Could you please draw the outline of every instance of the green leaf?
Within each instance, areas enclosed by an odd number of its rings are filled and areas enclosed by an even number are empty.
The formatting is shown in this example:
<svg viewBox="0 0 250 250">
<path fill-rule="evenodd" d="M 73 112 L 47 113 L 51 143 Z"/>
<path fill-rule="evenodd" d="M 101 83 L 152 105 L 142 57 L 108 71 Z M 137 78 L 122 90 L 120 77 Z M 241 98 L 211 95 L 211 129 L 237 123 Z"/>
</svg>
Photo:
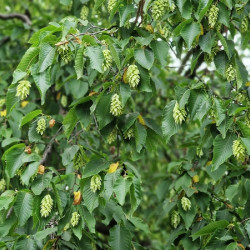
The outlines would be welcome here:
<svg viewBox="0 0 250 250">
<path fill-rule="evenodd" d="M 249 137 L 250 139 L 250 128 L 248 128 L 248 127 L 244 122 L 238 121 L 237 120 L 237 124 L 241 131 L 244 137 L 248 138 Z"/>
<path fill-rule="evenodd" d="M 200 37 L 199 44 L 202 50 L 207 53 L 210 54 L 211 52 L 211 48 L 213 47 L 215 39 L 215 36 L 214 32 L 210 31 L 208 32 L 204 35 Z"/>
<path fill-rule="evenodd" d="M 14 71 L 13 76 L 12 84 L 14 84 L 21 80 L 25 77 L 27 73 L 18 69 Z"/>
<path fill-rule="evenodd" d="M 14 215 L 12 216 L 11 216 L 4 221 L 4 223 L 1 223 L 0 226 L 0 237 L 3 237 L 9 234 L 9 232 L 11 229 L 11 227 L 12 229 L 15 223 L 16 225 L 17 219 L 15 215 Z"/>
<path fill-rule="evenodd" d="M 20 71 L 26 72 L 29 68 L 30 66 L 36 62 L 36 58 L 38 57 L 39 52 L 39 48 L 35 47 L 30 47 L 26 52 L 22 58 L 20 62 L 17 67 L 17 70 L 22 70 Z"/>
<path fill-rule="evenodd" d="M 44 43 L 42 43 L 40 48 L 39 59 L 38 63 L 39 71 L 40 73 L 45 71 L 48 67 L 52 65 L 54 58 L 56 50 L 57 49 L 53 47 L 48 44 Z"/>
<path fill-rule="evenodd" d="M 224 76 L 226 67 L 228 62 L 228 58 L 225 52 L 223 51 L 219 51 L 221 52 L 218 52 L 214 58 L 214 62 L 216 67 L 216 69 L 220 75 Z"/>
<path fill-rule="evenodd" d="M 120 91 L 122 106 L 124 108 L 128 99 L 130 98 L 131 94 L 131 90 L 128 84 L 120 84 Z"/>
<path fill-rule="evenodd" d="M 59 193 L 58 190 L 53 182 L 52 181 L 52 186 L 55 197 L 55 201 L 56 201 L 58 211 L 60 216 L 64 215 L 63 214 L 63 212 L 62 201 Z"/>
<path fill-rule="evenodd" d="M 153 52 L 147 49 L 136 49 L 134 53 L 135 59 L 139 65 L 140 64 L 143 67 L 149 70 L 150 70 L 153 65 L 154 61 L 154 56 Z"/>
<path fill-rule="evenodd" d="M 235 62 L 236 76 L 237 86 L 238 90 L 242 85 L 243 84 L 245 84 L 248 80 L 248 71 L 247 71 L 245 66 L 240 60 L 236 59 Z"/>
<path fill-rule="evenodd" d="M 98 194 L 96 191 L 94 194 L 90 188 L 90 184 L 91 178 L 87 178 L 89 179 L 82 179 L 80 183 L 82 195 L 84 198 L 84 204 L 92 215 L 93 210 L 97 207 L 99 203 L 98 200 Z"/>
<path fill-rule="evenodd" d="M 103 4 L 105 0 L 97 0 L 95 1 L 94 10 L 96 10 L 103 5 Z"/>
<path fill-rule="evenodd" d="M 116 225 L 110 230 L 110 234 L 109 243 L 111 247 L 111 250 L 131 250 L 132 246 L 131 245 L 131 237 L 130 233 L 128 229 L 122 225 Z"/>
<path fill-rule="evenodd" d="M 213 233 L 218 229 L 222 229 L 226 228 L 229 224 L 229 222 L 225 220 L 219 220 L 221 221 L 212 222 L 206 226 L 204 227 L 194 234 L 192 235 L 195 236 L 200 236 L 207 235 Z"/>
<path fill-rule="evenodd" d="M 33 65 L 35 66 L 31 67 L 31 73 L 34 79 L 36 85 L 40 94 L 41 98 L 41 104 L 43 105 L 45 102 L 46 93 L 48 89 L 49 89 L 52 84 L 52 82 L 50 80 L 50 71 L 49 69 L 41 73 L 37 73 L 37 65 Z"/>
<path fill-rule="evenodd" d="M 95 47 L 91 46 L 88 46 L 86 50 L 86 55 L 90 58 L 90 62 L 91 68 L 96 70 L 100 72 L 101 73 L 103 73 L 102 65 L 104 61 L 104 57 L 101 48 L 96 46 Z"/>
<path fill-rule="evenodd" d="M 180 33 L 183 27 L 187 25 L 186 24 L 190 23 L 194 20 L 191 19 L 187 19 L 189 20 L 186 20 L 182 22 L 178 25 L 177 26 L 173 31 L 173 35 L 176 37 L 180 36 Z"/>
<path fill-rule="evenodd" d="M 40 164 L 39 162 L 33 162 L 29 164 L 25 169 L 25 170 L 21 176 L 21 178 L 22 182 L 26 185 L 28 185 L 31 177 L 35 175 L 38 171 L 38 168 Z"/>
<path fill-rule="evenodd" d="M 120 205 L 123 206 L 125 202 L 125 200 L 126 194 L 127 194 L 132 183 L 132 182 L 131 178 L 124 177 L 120 176 L 116 181 L 114 184 L 114 192 L 116 196 L 116 198 Z"/>
<path fill-rule="evenodd" d="M 109 168 L 110 163 L 104 159 L 100 158 L 102 159 L 98 158 L 100 159 L 94 159 L 89 162 L 88 162 L 83 171 L 83 176 L 81 177 L 86 178 L 92 176 L 99 173 L 100 172 L 104 170 Z"/>
<path fill-rule="evenodd" d="M 30 237 L 26 237 L 24 238 L 19 238 L 15 244 L 14 249 L 15 250 L 25 250 L 23 249 L 36 250 L 37 248 L 37 247 L 36 243 L 34 239 Z"/>
<path fill-rule="evenodd" d="M 217 135 L 213 143 L 214 148 L 213 149 L 213 161 L 212 159 L 213 165 L 213 169 L 215 170 L 222 164 L 231 156 L 232 156 L 232 148 L 233 142 L 235 138 L 235 135 L 231 134 L 228 134 L 224 140 L 221 135 Z"/>
<path fill-rule="evenodd" d="M 177 5 L 181 14 L 183 18 L 187 19 L 191 18 L 192 10 L 192 5 L 190 1 L 188 0 L 182 1 L 184 0 L 177 0 Z"/>
<path fill-rule="evenodd" d="M 156 59 L 159 60 L 160 63 L 162 67 L 165 67 L 167 65 L 167 61 L 169 46 L 167 42 L 163 41 L 158 41 L 154 40 L 156 41 L 151 42 L 151 46 L 154 53 Z"/>
<path fill-rule="evenodd" d="M 44 239 L 49 235 L 57 231 L 59 229 L 56 227 L 52 227 L 54 228 L 48 228 L 41 231 L 39 231 L 33 236 L 37 239 L 36 240 L 40 241 Z"/>
<path fill-rule="evenodd" d="M 131 207 L 130 214 L 132 215 L 136 210 L 140 204 L 141 200 L 141 185 L 140 181 L 136 178 L 135 179 L 134 177 L 133 182 L 130 188 L 130 197 Z M 127 167 L 127 164 L 126 165 Z"/>
<path fill-rule="evenodd" d="M 166 139 L 166 143 L 168 142 L 171 137 L 172 136 L 177 133 L 180 128 L 180 125 L 177 125 L 174 120 L 173 115 L 173 111 L 175 104 L 176 101 L 172 100 L 169 104 L 167 104 L 163 111 L 162 127 L 162 131 L 164 136 Z"/>
<path fill-rule="evenodd" d="M 189 23 L 185 25 L 182 29 L 180 33 L 183 38 L 185 41 L 188 47 L 188 49 L 191 48 L 193 42 L 196 36 L 198 36 L 200 34 L 201 30 L 200 24 L 196 23 L 192 22 L 194 23 Z"/>
<path fill-rule="evenodd" d="M 120 27 L 123 27 L 126 21 L 130 14 L 135 12 L 135 9 L 133 5 L 131 4 L 127 4 L 129 5 L 126 5 L 120 8 L 119 15 L 120 13 Z"/>
<path fill-rule="evenodd" d="M 230 27 L 230 15 L 231 11 L 229 11 L 227 7 L 221 2 L 219 2 L 217 6 L 218 6 L 219 10 L 218 23 L 224 24 L 225 26 Z"/>
<path fill-rule="evenodd" d="M 219 32 L 217 32 L 217 34 L 222 44 L 227 55 L 229 59 L 231 58 L 234 52 L 234 45 L 233 41 L 232 41 L 225 39 L 223 35 Z"/>
<path fill-rule="evenodd" d="M 72 110 L 71 108 L 65 117 L 63 121 L 64 132 L 67 138 L 68 140 L 70 136 L 76 125 L 78 121 L 77 115 L 75 109 L 76 108 L 72 108 Z"/>
<path fill-rule="evenodd" d="M 214 98 L 215 106 L 217 115 L 216 116 L 216 125 L 218 126 L 224 121 L 226 117 L 225 113 L 225 109 L 224 109 L 222 101 L 216 98 Z"/>
<path fill-rule="evenodd" d="M 116 45 L 115 45 L 111 39 L 108 39 L 106 40 L 109 46 L 109 49 L 111 53 L 111 55 L 116 64 L 118 69 L 120 70 L 121 66 L 119 54 L 119 50 Z"/>
<path fill-rule="evenodd" d="M 16 95 L 16 86 L 12 85 L 8 88 L 6 100 L 6 104 L 7 114 L 9 114 L 15 106 L 18 103 L 19 99 Z"/>
<path fill-rule="evenodd" d="M 38 176 L 32 184 L 31 189 L 35 195 L 40 195 L 46 187 L 47 188 L 50 184 L 50 182 L 52 178 L 52 173 L 48 172 L 50 173 L 48 173 Z"/>
<path fill-rule="evenodd" d="M 136 227 L 135 228 L 139 229 L 143 231 L 147 234 L 151 234 L 150 233 L 148 226 L 141 218 L 135 217 L 131 217 L 130 219 L 129 217 L 129 221 L 133 223 L 132 224 Z"/>
<path fill-rule="evenodd" d="M 84 48 L 79 48 L 76 55 L 75 64 L 75 70 L 77 75 L 77 79 L 79 79 L 83 77 L 83 73 L 84 59 Z"/>
<path fill-rule="evenodd" d="M 19 191 L 17 194 L 16 200 L 14 206 L 14 210 L 16 215 L 17 215 L 19 223 L 20 226 L 24 226 L 32 214 L 33 198 L 33 197 L 30 193 L 26 192 Z"/>
<path fill-rule="evenodd" d="M 41 160 L 39 156 L 35 154 L 31 154 L 29 155 L 24 152 L 25 145 L 23 144 L 19 144 L 12 147 L 7 151 L 5 153 L 6 167 L 6 171 L 7 175 L 11 178 L 14 177 L 14 176 L 16 172 L 23 164 L 27 162 L 37 161 Z"/>
<path fill-rule="evenodd" d="M 96 117 L 99 124 L 99 129 L 101 129 L 103 128 L 111 122 L 114 118 L 114 117 L 110 112 L 110 107 L 111 99 L 112 95 L 111 94 L 107 94 L 105 93 L 100 100 L 97 105 L 96 110 Z"/>
<path fill-rule="evenodd" d="M 147 133 L 147 132 L 144 126 L 137 122 L 135 125 L 135 134 L 136 150 L 139 154 L 144 145 L 146 141 Z"/>
<path fill-rule="evenodd" d="M 245 147 L 245 148 L 247 151 L 248 155 L 250 155 L 250 138 L 244 138 L 242 137 L 240 138 Z"/>
<path fill-rule="evenodd" d="M 42 113 L 42 110 L 35 110 L 31 112 L 30 112 L 23 117 L 20 122 L 20 127 L 21 127 L 36 117 Z"/>
<path fill-rule="evenodd" d="M 237 249 L 237 244 L 238 246 L 237 242 L 233 242 L 229 244 L 226 248 L 226 250 L 233 250 Z"/>
<path fill-rule="evenodd" d="M 14 195 L 12 194 L 10 195 L 3 195 L 5 196 L 1 195 L 0 198 L 0 211 L 2 210 L 6 210 L 8 209 L 10 204 L 12 203 L 14 199 Z"/>
<path fill-rule="evenodd" d="M 213 1 L 214 0 L 201 0 L 199 1 L 198 12 L 197 10 L 198 14 L 198 21 L 201 22 L 201 21 L 207 12 L 211 5 Z M 197 18 L 197 15 L 196 16 Z"/>
</svg>

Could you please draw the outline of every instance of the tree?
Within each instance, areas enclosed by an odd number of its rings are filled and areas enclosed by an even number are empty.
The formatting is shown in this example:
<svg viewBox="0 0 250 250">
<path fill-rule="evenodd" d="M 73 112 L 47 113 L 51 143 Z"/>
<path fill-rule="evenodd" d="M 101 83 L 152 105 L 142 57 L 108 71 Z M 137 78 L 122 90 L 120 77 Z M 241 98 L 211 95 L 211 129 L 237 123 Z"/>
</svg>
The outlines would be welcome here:
<svg viewBox="0 0 250 250">
<path fill-rule="evenodd" d="M 248 29 L 250 5 L 247 1 L 173 1 L 169 0 L 141 1 L 98 0 L 94 1 L 62 0 L 45 2 L 40 6 L 34 3 L 16 5 L 10 13 L 0 15 L 4 28 L 1 52 L 5 61 L 1 70 L 2 81 L 0 107 L 1 168 L 0 195 L 0 246 L 4 249 L 207 249 L 245 249 L 250 243 L 249 184 L 250 121 L 249 78 L 241 53 L 248 50 L 250 33 Z M 18 44 L 14 37 L 15 30 L 20 30 Z M 53 20 L 48 16 L 48 12 L 53 13 Z M 24 5 L 27 11 L 22 12 Z"/>
</svg>

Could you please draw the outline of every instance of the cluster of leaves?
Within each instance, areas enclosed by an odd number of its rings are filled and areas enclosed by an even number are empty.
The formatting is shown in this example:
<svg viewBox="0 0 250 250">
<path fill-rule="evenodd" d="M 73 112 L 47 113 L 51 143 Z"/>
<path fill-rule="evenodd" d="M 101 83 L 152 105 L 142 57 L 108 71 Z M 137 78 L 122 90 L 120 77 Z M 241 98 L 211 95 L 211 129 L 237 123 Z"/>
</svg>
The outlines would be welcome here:
<svg viewBox="0 0 250 250">
<path fill-rule="evenodd" d="M 99 0 L 95 1 L 65 1 L 59 1 L 73 12 L 59 21 L 55 20 L 34 32 L 28 41 L 30 45 L 13 73 L 13 78 L 7 77 L 3 89 L 9 84 L 7 93 L 1 103 L 1 151 L 0 242 L 2 248 L 27 249 L 173 249 L 180 247 L 187 249 L 243 249 L 250 244 L 249 206 L 250 202 L 249 189 L 250 117 L 249 84 L 248 74 L 238 50 L 248 49 L 250 33 L 247 28 L 249 19 L 250 4 L 246 1 L 170 1 L 166 0 L 144 1 Z M 180 65 L 172 68 L 177 58 L 182 60 Z M 237 36 L 241 36 L 241 45 L 235 42 Z"/>
</svg>

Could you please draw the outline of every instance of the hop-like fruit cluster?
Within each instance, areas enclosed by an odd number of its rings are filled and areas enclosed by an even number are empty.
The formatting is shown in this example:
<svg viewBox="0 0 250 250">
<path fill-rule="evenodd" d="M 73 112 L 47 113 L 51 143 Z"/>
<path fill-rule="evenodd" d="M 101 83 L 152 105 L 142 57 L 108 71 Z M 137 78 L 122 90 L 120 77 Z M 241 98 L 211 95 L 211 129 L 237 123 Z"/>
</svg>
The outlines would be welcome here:
<svg viewBox="0 0 250 250">
<path fill-rule="evenodd" d="M 62 95 L 61 100 L 61 104 L 64 108 L 67 107 L 68 101 L 67 96 L 66 95 Z"/>
<path fill-rule="evenodd" d="M 90 187 L 91 191 L 95 193 L 96 191 L 101 189 L 102 180 L 100 175 L 97 174 L 97 175 L 92 176 L 90 183 Z"/>
<path fill-rule="evenodd" d="M 108 144 L 111 144 L 116 141 L 117 137 L 117 130 L 116 129 L 112 129 L 114 130 L 108 135 L 107 140 Z"/>
<path fill-rule="evenodd" d="M 77 226 L 80 220 L 80 214 L 77 212 L 73 212 L 72 215 L 70 223 L 71 223 L 72 227 L 73 227 Z"/>
<path fill-rule="evenodd" d="M 130 139 L 129 140 L 134 137 L 135 137 L 134 129 L 133 128 L 129 128 L 124 134 L 124 138 L 126 139 Z"/>
<path fill-rule="evenodd" d="M 177 100 L 173 110 L 173 117 L 175 121 L 176 124 L 182 124 L 183 120 L 184 122 L 187 114 L 185 110 L 185 108 L 180 108 L 178 103 Z"/>
<path fill-rule="evenodd" d="M 53 201 L 50 195 L 49 194 L 47 195 L 42 199 L 40 207 L 41 209 L 40 208 L 40 213 L 42 217 L 48 217 L 51 212 L 53 205 Z"/>
<path fill-rule="evenodd" d="M 2 178 L 0 181 L 0 191 L 4 191 L 6 186 L 6 182 L 5 179 Z"/>
<path fill-rule="evenodd" d="M 110 113 L 114 116 L 120 116 L 122 113 L 122 104 L 120 98 L 121 97 L 117 94 L 114 94 L 111 99 L 110 109 Z"/>
<path fill-rule="evenodd" d="M 112 11 L 117 3 L 117 0 L 108 0 L 108 11 L 111 12 L 112 12 Z"/>
<path fill-rule="evenodd" d="M 37 125 L 36 130 L 38 134 L 43 135 L 43 134 L 46 129 L 46 120 L 44 118 L 40 118 L 37 123 Z"/>
<path fill-rule="evenodd" d="M 233 81 L 235 79 L 236 75 L 235 69 L 234 68 L 232 64 L 229 64 L 226 69 L 225 74 L 227 81 Z"/>
<path fill-rule="evenodd" d="M 87 6 L 85 5 L 83 5 L 83 6 L 80 13 L 80 18 L 83 20 L 87 20 L 89 12 L 89 10 Z"/>
<path fill-rule="evenodd" d="M 219 50 L 219 47 L 217 43 L 216 44 L 211 50 L 211 53 L 210 54 L 206 53 L 205 55 L 205 59 L 204 57 L 206 63 L 209 64 L 213 61 L 215 56 Z"/>
<path fill-rule="evenodd" d="M 20 97 L 21 100 L 26 99 L 30 92 L 31 83 L 30 82 L 26 80 L 22 80 L 21 82 L 20 80 L 16 90 L 16 96 Z"/>
<path fill-rule="evenodd" d="M 178 211 L 173 211 L 171 215 L 171 225 L 175 228 L 177 228 L 178 224 L 179 226 L 180 220 L 180 216 Z"/>
<path fill-rule="evenodd" d="M 208 13 L 208 22 L 210 27 L 213 28 L 214 28 L 215 25 L 217 21 L 219 10 L 219 9 L 216 5 L 212 5 Z"/>
<path fill-rule="evenodd" d="M 104 71 L 109 70 L 112 64 L 112 58 L 111 53 L 108 49 L 104 49 L 106 50 L 103 50 L 104 60 L 104 62 L 102 66 Z"/>
<path fill-rule="evenodd" d="M 171 36 L 171 32 L 168 26 L 166 24 L 164 27 L 160 27 L 159 30 L 160 33 L 166 40 L 170 38 Z"/>
<path fill-rule="evenodd" d="M 74 166 L 75 169 L 79 169 L 79 168 L 84 166 L 85 164 L 86 155 L 84 151 L 83 147 L 80 147 L 80 148 L 75 155 L 73 160 Z"/>
<path fill-rule="evenodd" d="M 246 17 L 244 18 L 243 19 L 241 23 L 241 30 L 243 33 L 248 31 L 248 18 Z"/>
<path fill-rule="evenodd" d="M 66 43 L 64 44 L 63 44 L 57 47 L 57 50 L 58 52 L 65 64 L 68 64 L 72 59 L 73 54 L 69 47 L 67 43 Z"/>
<path fill-rule="evenodd" d="M 232 148 L 234 157 L 236 158 L 238 162 L 244 162 L 246 155 L 246 150 L 242 143 L 240 139 L 236 139 L 238 140 L 234 140 Z"/>
<path fill-rule="evenodd" d="M 191 209 L 191 202 L 188 198 L 184 197 L 182 197 L 181 202 L 182 207 L 184 211 L 187 211 Z"/>
<path fill-rule="evenodd" d="M 200 159 L 203 155 L 203 151 L 201 147 L 199 145 L 196 149 L 196 154 Z"/>
<path fill-rule="evenodd" d="M 138 67 L 135 65 L 130 65 L 127 70 L 127 76 L 128 82 L 130 86 L 130 87 L 134 88 L 138 86 L 140 79 L 140 73 Z"/>
<path fill-rule="evenodd" d="M 170 7 L 169 2 L 168 0 L 156 0 L 153 2 L 152 9 L 152 15 L 153 19 L 158 20 L 162 18 L 166 12 L 167 11 L 173 11 L 175 9 L 175 5 L 173 3 Z"/>
</svg>

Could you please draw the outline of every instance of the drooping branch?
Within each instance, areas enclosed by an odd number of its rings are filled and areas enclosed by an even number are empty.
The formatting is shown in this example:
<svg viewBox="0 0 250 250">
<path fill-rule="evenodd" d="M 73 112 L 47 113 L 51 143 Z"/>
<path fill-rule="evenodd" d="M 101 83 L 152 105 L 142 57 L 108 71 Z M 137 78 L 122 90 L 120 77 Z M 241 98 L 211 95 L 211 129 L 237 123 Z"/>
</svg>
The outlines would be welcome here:
<svg viewBox="0 0 250 250">
<path fill-rule="evenodd" d="M 8 14 L 0 14 L 0 19 L 4 20 L 13 19 L 19 19 L 25 23 L 28 23 L 26 24 L 31 25 L 31 21 L 29 17 L 27 15 L 19 13 L 12 13 Z"/>
</svg>

